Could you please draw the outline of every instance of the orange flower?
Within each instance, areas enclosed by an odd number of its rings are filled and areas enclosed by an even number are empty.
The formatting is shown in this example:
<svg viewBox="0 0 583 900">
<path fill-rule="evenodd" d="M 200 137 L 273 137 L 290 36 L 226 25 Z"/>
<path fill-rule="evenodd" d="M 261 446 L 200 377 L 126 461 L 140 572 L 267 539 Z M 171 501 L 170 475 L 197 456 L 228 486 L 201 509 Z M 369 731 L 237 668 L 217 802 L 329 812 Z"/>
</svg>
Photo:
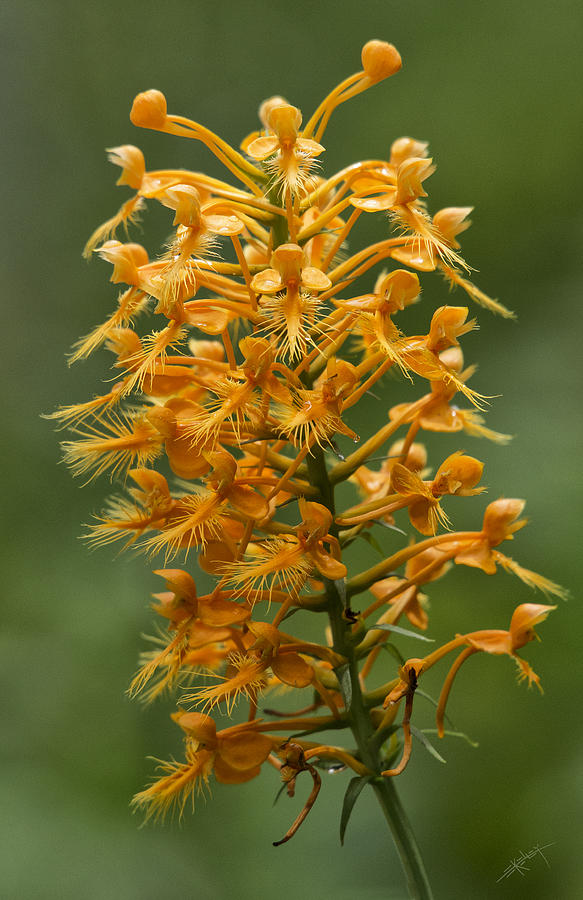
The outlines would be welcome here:
<svg viewBox="0 0 583 900">
<path fill-rule="evenodd" d="M 465 539 L 451 545 L 451 549 L 455 551 L 455 563 L 478 568 L 490 575 L 495 574 L 497 565 L 516 575 L 529 586 L 537 588 L 546 594 L 551 594 L 565 599 L 567 593 L 561 586 L 538 574 L 523 567 L 494 548 L 505 540 L 512 540 L 515 532 L 525 526 L 527 519 L 518 519 L 526 504 L 523 500 L 502 498 L 488 505 L 484 515 L 482 531 L 473 539 Z"/>
<path fill-rule="evenodd" d="M 445 708 L 454 679 L 459 669 L 465 660 L 476 652 L 482 651 L 490 654 L 511 656 L 517 664 L 519 682 L 527 678 L 529 688 L 534 682 L 542 693 L 540 679 L 527 662 L 518 656 L 516 651 L 531 641 L 537 639 L 534 626 L 545 620 L 549 614 L 556 606 L 526 603 L 519 605 L 514 611 L 508 631 L 498 630 L 487 630 L 469 633 L 458 637 L 445 647 L 451 649 L 462 644 L 468 645 L 454 661 L 446 678 L 440 696 L 436 716 L 438 735 L 443 738 Z M 426 667 L 432 664 L 432 658 L 443 652 L 436 651 L 426 661 Z"/>
<path fill-rule="evenodd" d="M 189 800 L 194 804 L 194 795 L 208 786 L 211 772 L 219 782 L 229 784 L 243 783 L 256 777 L 274 746 L 273 739 L 253 731 L 245 730 L 245 726 L 227 729 L 217 733 L 214 721 L 204 714 L 179 712 L 172 716 L 186 733 L 186 763 L 160 762 L 159 769 L 165 774 L 134 797 L 132 803 L 135 809 L 146 810 L 145 822 L 151 818 L 163 820 L 170 810 L 177 809 L 180 819 Z"/>
<path fill-rule="evenodd" d="M 266 119 L 271 135 L 257 138 L 246 145 L 246 152 L 254 159 L 264 161 L 267 171 L 274 176 L 275 182 L 290 189 L 295 193 L 301 193 L 304 185 L 313 165 L 313 160 L 326 149 L 316 141 L 298 136 L 302 120 L 302 116 L 300 110 L 288 104 L 272 104 L 267 113 Z"/>
<path fill-rule="evenodd" d="M 260 295 L 259 307 L 263 314 L 263 331 L 271 337 L 277 338 L 279 356 L 288 356 L 292 360 L 306 354 L 308 344 L 313 342 L 310 332 L 315 327 L 319 304 L 313 294 L 331 287 L 331 281 L 322 271 L 312 266 L 305 265 L 304 251 L 297 244 L 287 243 L 279 246 L 271 257 L 272 268 L 267 268 L 255 275 L 251 282 L 251 289 Z"/>
<path fill-rule="evenodd" d="M 293 596 L 297 594 L 315 568 L 324 577 L 334 579 L 343 578 L 347 571 L 345 565 L 339 561 L 340 550 L 338 540 L 328 533 L 334 519 L 328 509 L 322 505 L 299 498 L 299 505 L 303 520 L 295 529 L 297 535 L 279 539 L 273 539 L 253 548 L 253 554 L 260 559 L 239 560 L 222 568 L 228 584 L 233 586 L 245 597 L 249 591 L 280 586 Z M 327 542 L 331 548 L 332 554 L 324 548 Z"/>
<path fill-rule="evenodd" d="M 328 365 L 327 371 L 318 378 L 313 389 L 296 390 L 293 407 L 280 406 L 277 410 L 280 430 L 297 445 L 309 449 L 316 443 L 320 446 L 328 444 L 335 433 L 341 433 L 357 441 L 359 436 L 342 421 L 341 414 L 343 405 L 358 380 L 358 373 L 356 367 L 345 361 L 340 360 Z"/>
<path fill-rule="evenodd" d="M 396 493 L 373 500 L 345 511 L 336 521 L 343 525 L 352 525 L 364 523 L 386 515 L 408 506 L 410 520 L 414 527 L 423 534 L 435 535 L 439 522 L 447 528 L 450 522 L 440 505 L 440 498 L 445 495 L 472 496 L 484 490 L 475 486 L 481 477 L 483 466 L 479 461 L 458 451 L 447 458 L 440 466 L 432 482 L 422 481 L 417 474 L 398 462 L 393 465 L 391 471 L 391 487 Z"/>
<path fill-rule="evenodd" d="M 449 371 L 458 373 L 457 381 L 448 383 L 436 373 L 431 379 L 431 392 L 415 403 L 398 404 L 390 409 L 389 416 L 393 421 L 405 416 L 404 422 L 414 422 L 421 428 L 428 431 L 453 433 L 463 430 L 474 436 L 483 437 L 502 444 L 511 440 L 511 436 L 496 432 L 484 426 L 484 418 L 474 410 L 461 409 L 451 402 L 459 389 L 459 383 L 464 383 L 473 374 L 474 366 L 462 371 L 463 359 L 461 348 L 454 347 L 439 354 L 440 358 Z M 409 409 L 410 415 L 406 415 Z"/>
</svg>

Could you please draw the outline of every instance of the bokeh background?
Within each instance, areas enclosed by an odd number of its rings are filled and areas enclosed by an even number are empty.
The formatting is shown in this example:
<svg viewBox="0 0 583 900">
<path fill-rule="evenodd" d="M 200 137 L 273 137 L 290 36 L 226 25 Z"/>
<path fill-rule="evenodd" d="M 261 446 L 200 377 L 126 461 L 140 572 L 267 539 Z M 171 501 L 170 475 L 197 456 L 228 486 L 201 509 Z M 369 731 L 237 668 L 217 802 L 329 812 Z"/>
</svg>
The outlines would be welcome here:
<svg viewBox="0 0 583 900">
<path fill-rule="evenodd" d="M 172 110 L 193 116 L 235 144 L 256 126 L 255 110 L 263 98 L 279 92 L 309 114 L 326 91 L 359 67 L 360 46 L 372 36 L 393 41 L 404 56 L 403 72 L 339 109 L 325 135 L 327 172 L 360 158 L 386 156 L 391 140 L 405 134 L 428 140 L 438 169 L 429 184 L 431 207 L 474 204 L 474 224 L 462 241 L 479 286 L 518 312 L 518 323 L 504 321 L 476 308 L 481 331 L 465 339 L 467 358 L 480 364 L 474 387 L 495 396 L 489 426 L 517 436 L 507 448 L 464 437 L 463 448 L 485 460 L 489 500 L 501 495 L 527 497 L 531 523 L 510 549 L 518 560 L 571 588 L 573 596 L 540 629 L 542 641 L 524 652 L 544 682 L 545 696 L 518 686 L 510 659 L 475 658 L 468 664 L 451 698 L 455 725 L 480 743 L 478 749 L 452 741 L 440 747 L 448 762 L 442 766 L 419 747 L 399 783 L 439 898 L 575 898 L 582 895 L 581 614 L 580 598 L 582 253 L 581 166 L 582 111 L 581 68 L 582 6 L 569 0 L 472 3 L 456 0 L 332 2 L 149 0 L 9 0 L 2 5 L 3 186 L 2 263 L 3 500 L 2 581 L 4 590 L 1 647 L 2 818 L 0 897 L 30 900 L 222 898 L 403 898 L 400 869 L 372 794 L 360 797 L 342 849 L 336 832 L 347 775 L 329 776 L 311 815 L 292 843 L 273 849 L 301 804 L 284 799 L 272 807 L 277 785 L 273 771 L 240 788 L 219 787 L 179 826 L 139 828 L 127 805 L 153 769 L 147 757 L 180 754 L 180 740 L 165 701 L 146 710 L 123 695 L 152 622 L 147 598 L 158 585 L 145 560 L 90 552 L 76 539 L 109 488 L 103 481 L 81 490 L 59 462 L 57 438 L 40 414 L 92 395 L 104 371 L 105 356 L 68 370 L 63 356 L 77 337 L 102 318 L 117 296 L 105 265 L 80 259 L 86 237 L 126 197 L 102 148 L 132 142 L 143 147 L 150 168 L 174 165 L 220 172 L 201 145 L 134 129 L 127 116 L 134 94 L 154 86 L 166 92 Z M 527 587 L 504 573 L 494 579 L 462 568 L 432 588 L 432 636 L 443 641 L 457 631 L 507 626 L 512 607 L 533 597 Z M 410 313 L 422 324 L 447 297 L 439 277 L 424 278 L 424 303 Z M 515 857 L 538 846 L 553 845 L 530 862 L 530 871 L 497 881 Z M 152 217 L 143 240 L 154 251 L 170 220 Z M 382 387 L 382 404 L 393 405 L 404 396 L 398 381 Z M 438 461 L 461 444 L 444 436 L 434 445 Z M 385 231 L 381 217 L 361 231 L 362 240 Z M 361 418 L 362 433 L 382 410 L 375 402 Z M 469 513 L 475 524 L 487 500 L 480 497 Z M 419 645 L 403 639 L 403 653 L 417 656 Z M 431 725 L 431 708 L 417 708 Z"/>
</svg>

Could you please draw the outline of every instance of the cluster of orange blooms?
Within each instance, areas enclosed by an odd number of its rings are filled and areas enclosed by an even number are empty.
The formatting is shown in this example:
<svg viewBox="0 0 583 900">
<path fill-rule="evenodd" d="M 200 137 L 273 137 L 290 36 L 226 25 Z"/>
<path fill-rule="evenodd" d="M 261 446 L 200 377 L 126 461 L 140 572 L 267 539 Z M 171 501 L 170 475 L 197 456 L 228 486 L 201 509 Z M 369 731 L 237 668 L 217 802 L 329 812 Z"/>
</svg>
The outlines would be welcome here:
<svg viewBox="0 0 583 900">
<path fill-rule="evenodd" d="M 85 250 L 113 265 L 111 282 L 121 286 L 114 312 L 75 345 L 70 361 L 81 360 L 102 346 L 113 355 L 118 377 L 105 393 L 52 414 L 75 433 L 63 450 L 74 473 L 89 479 L 105 473 L 122 485 L 89 531 L 91 544 L 137 547 L 164 561 L 154 573 L 165 583 L 153 606 L 164 626 L 129 688 L 149 699 L 177 690 L 179 708 L 171 716 L 184 733 L 185 761 L 162 763 L 158 777 L 133 800 L 150 818 L 179 810 L 212 780 L 233 785 L 256 778 L 265 762 L 278 769 L 291 795 L 298 775 L 307 771 L 313 782 L 311 797 L 283 840 L 293 835 L 314 801 L 320 786 L 319 767 L 343 766 L 365 780 L 389 779 L 403 771 L 411 754 L 413 698 L 422 675 L 451 651 L 458 651 L 437 701 L 437 731 L 443 737 L 445 704 L 459 666 L 473 653 L 507 654 L 517 662 L 520 677 L 538 685 L 538 676 L 518 653 L 554 606 L 526 602 L 514 610 L 508 630 L 481 630 L 460 635 L 425 657 L 403 660 L 400 667 L 385 656 L 379 685 L 370 688 L 371 671 L 382 647 L 400 633 L 422 635 L 429 625 L 423 586 L 444 576 L 455 562 L 494 574 L 499 566 L 548 595 L 562 596 L 562 588 L 518 563 L 497 549 L 525 524 L 522 499 L 496 499 L 487 506 L 482 524 L 474 531 L 455 532 L 442 505 L 446 498 L 479 495 L 483 463 L 461 451 L 449 455 L 430 475 L 425 447 L 415 439 L 423 432 L 464 432 L 500 442 L 508 440 L 483 424 L 485 398 L 467 386 L 474 366 L 465 367 L 459 340 L 476 326 L 466 306 L 443 305 L 427 318 L 427 333 L 409 336 L 402 330 L 408 307 L 420 299 L 420 274 L 435 272 L 483 307 L 507 317 L 513 314 L 473 285 L 457 237 L 468 228 L 470 208 L 451 207 L 429 214 L 424 185 L 435 169 L 425 142 L 407 137 L 393 141 L 388 159 L 359 161 L 326 178 L 319 169 L 324 131 L 335 107 L 399 71 L 402 59 L 392 45 L 373 39 L 362 48 L 362 69 L 330 91 L 303 128 L 301 112 L 281 97 L 268 98 L 259 109 L 261 128 L 244 139 L 240 152 L 197 122 L 168 112 L 164 94 L 151 89 L 135 97 L 130 118 L 135 125 L 202 142 L 225 165 L 236 184 L 187 170 L 147 170 L 142 152 L 131 144 L 110 149 L 108 158 L 122 170 L 118 183 L 133 191 L 116 214 L 92 235 Z M 360 440 L 350 425 L 350 410 L 389 371 L 424 385 L 419 400 L 393 406 L 373 433 Z M 394 529 L 396 521 L 410 532 L 401 548 L 374 566 L 348 577 L 343 549 L 379 524 Z M 163 252 L 151 260 L 143 245 L 114 238 L 143 212 L 149 200 L 171 209 L 173 231 Z M 295 612 L 294 624 L 312 612 L 328 612 L 329 627 L 321 645 L 290 634 L 285 621 Z M 298 712 L 286 714 L 261 708 L 264 693 L 282 687 L 310 691 Z M 352 230 L 361 216 L 377 215 L 381 240 L 354 252 L 347 247 Z M 356 750 L 307 738 L 352 728 Z M 244 704 L 244 720 L 218 731 L 211 712 L 230 713 Z M 347 481 L 354 487 L 353 506 L 336 510 L 334 486 Z M 213 579 L 210 591 L 201 596 L 191 573 L 197 567 Z M 354 295 L 354 282 L 374 270 L 368 293 Z M 385 447 L 380 469 L 365 465 Z M 137 327 L 154 314 L 157 330 Z M 368 590 L 373 597 L 356 608 L 356 598 Z"/>
</svg>

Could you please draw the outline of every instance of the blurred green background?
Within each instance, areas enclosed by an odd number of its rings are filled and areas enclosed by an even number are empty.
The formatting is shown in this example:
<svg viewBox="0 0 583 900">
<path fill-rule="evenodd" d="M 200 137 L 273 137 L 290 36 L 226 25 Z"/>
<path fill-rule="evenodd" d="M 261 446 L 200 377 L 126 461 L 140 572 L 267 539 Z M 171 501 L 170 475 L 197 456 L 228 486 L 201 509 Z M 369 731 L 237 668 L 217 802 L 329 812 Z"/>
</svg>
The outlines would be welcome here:
<svg viewBox="0 0 583 900">
<path fill-rule="evenodd" d="M 295 816 L 308 785 L 299 783 L 297 802 L 284 799 L 273 809 L 277 780 L 271 770 L 246 786 L 217 788 L 180 826 L 138 828 L 127 802 L 152 772 L 148 755 L 166 758 L 181 749 L 167 700 L 145 710 L 124 695 L 151 620 L 148 594 L 159 587 L 145 560 L 89 551 L 76 538 L 108 492 L 106 481 L 81 490 L 58 460 L 57 438 L 40 414 L 93 395 L 106 357 L 67 370 L 63 357 L 74 340 L 102 318 L 118 294 L 103 263 L 86 264 L 79 255 L 87 237 L 129 194 L 113 186 L 118 173 L 106 161 L 103 147 L 137 142 L 151 168 L 174 165 L 221 173 L 201 145 L 134 129 L 127 116 L 134 94 L 151 86 L 165 91 L 172 111 L 190 115 L 235 144 L 256 126 L 255 108 L 267 96 L 280 92 L 308 115 L 326 91 L 359 67 L 361 45 L 373 36 L 395 42 L 405 61 L 401 74 L 339 109 L 325 135 L 327 172 L 360 158 L 386 156 L 391 140 L 405 134 L 429 141 L 438 170 L 429 183 L 431 207 L 474 204 L 474 226 L 463 238 L 464 256 L 477 268 L 478 285 L 518 312 L 518 323 L 502 321 L 476 308 L 481 330 L 464 341 L 468 361 L 480 362 L 473 387 L 495 397 L 487 424 L 517 436 L 508 447 L 444 437 L 433 443 L 435 462 L 459 446 L 485 460 L 489 494 L 469 510 L 476 524 L 486 502 L 501 495 L 527 498 L 531 522 L 510 550 L 520 562 L 568 586 L 574 595 L 539 629 L 543 641 L 524 652 L 545 684 L 544 696 L 518 685 L 509 659 L 477 658 L 468 663 L 451 697 L 454 724 L 480 742 L 477 749 L 451 741 L 440 746 L 448 761 L 443 767 L 419 747 L 399 783 L 438 898 L 576 898 L 582 896 L 581 614 L 577 578 L 581 554 L 577 526 L 581 511 L 581 270 L 582 6 L 576 2 L 375 2 L 233 2 L 102 0 L 87 4 L 63 0 L 10 0 L 2 5 L 3 183 L 3 494 L 4 614 L 0 658 L 2 689 L 2 817 L 0 897 L 26 900 L 224 898 L 403 898 L 403 880 L 373 796 L 362 795 L 350 823 L 345 848 L 338 846 L 338 818 L 347 775 L 329 776 L 309 820 L 289 845 L 271 848 Z M 521 582 L 501 573 L 496 579 L 462 568 L 431 589 L 431 635 L 438 640 L 480 627 L 506 627 L 513 607 L 535 598 Z M 426 276 L 423 303 L 413 312 L 421 325 L 447 297 L 439 277 Z M 538 845 L 552 844 L 527 872 L 497 881 L 514 858 Z M 153 250 L 170 220 L 146 221 L 145 243 Z M 386 381 L 382 402 L 392 406 L 404 397 L 398 382 Z M 360 236 L 386 233 L 380 216 Z M 404 638 L 402 652 L 417 656 L 420 646 Z M 418 706 L 422 724 L 431 725 L 431 708 Z"/>
</svg>

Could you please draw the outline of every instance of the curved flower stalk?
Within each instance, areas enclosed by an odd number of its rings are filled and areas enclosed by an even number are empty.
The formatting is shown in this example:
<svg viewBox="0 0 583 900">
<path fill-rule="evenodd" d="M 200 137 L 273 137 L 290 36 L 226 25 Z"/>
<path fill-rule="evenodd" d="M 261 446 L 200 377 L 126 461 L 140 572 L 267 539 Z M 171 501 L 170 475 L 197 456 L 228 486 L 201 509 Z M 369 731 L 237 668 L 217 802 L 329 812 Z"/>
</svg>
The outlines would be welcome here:
<svg viewBox="0 0 583 900">
<path fill-rule="evenodd" d="M 91 399 L 59 408 L 51 417 L 74 432 L 63 453 L 74 474 L 90 479 L 105 474 L 122 483 L 88 531 L 93 547 L 119 542 L 153 556 L 166 590 L 154 594 L 153 608 L 161 624 L 128 690 L 148 701 L 172 693 L 178 706 L 171 716 L 184 733 L 184 761 L 161 762 L 157 778 L 133 800 L 148 820 L 184 810 L 210 783 L 237 784 L 257 778 L 266 763 L 278 772 L 291 797 L 298 781 L 310 788 L 306 804 L 278 845 L 292 838 L 304 822 L 323 785 L 319 767 L 352 772 L 341 817 L 341 835 L 360 789 L 372 786 L 396 841 L 412 898 L 432 896 L 421 857 L 393 784 L 412 756 L 420 712 L 413 700 L 424 673 L 452 651 L 458 651 L 437 703 L 437 728 L 443 738 L 445 706 L 456 674 L 467 658 L 478 652 L 513 657 L 523 679 L 540 687 L 540 679 L 518 652 L 535 637 L 534 629 L 556 606 L 520 602 L 507 631 L 489 628 L 460 635 L 423 657 L 404 660 L 395 644 L 403 633 L 427 641 L 439 607 L 430 611 L 426 590 L 464 564 L 493 576 L 501 567 L 546 596 L 564 597 L 564 589 L 498 550 L 525 525 L 522 500 L 500 498 L 487 505 L 481 526 L 472 531 L 455 530 L 456 499 L 474 503 L 481 492 L 483 463 L 461 450 L 431 460 L 419 439 L 424 432 L 465 433 L 505 444 L 510 438 L 484 425 L 485 396 L 467 385 L 476 365 L 464 366 L 462 346 L 477 324 L 466 307 L 443 303 L 426 314 L 421 334 L 407 333 L 408 308 L 422 298 L 422 280 L 437 272 L 490 312 L 512 315 L 469 281 L 458 238 L 469 226 L 470 207 L 447 207 L 431 215 L 427 184 L 436 167 L 425 142 L 408 136 L 394 140 L 387 160 L 365 159 L 327 176 L 321 167 L 327 123 L 337 107 L 400 71 L 401 59 L 393 45 L 373 39 L 362 49 L 362 67 L 330 92 L 304 124 L 300 110 L 279 96 L 267 99 L 259 109 L 261 127 L 244 138 L 240 151 L 196 121 L 170 112 L 163 93 L 151 89 L 135 97 L 130 116 L 135 125 L 200 142 L 227 168 L 226 181 L 183 169 L 148 170 L 140 149 L 128 144 L 107 151 L 121 173 L 118 183 L 134 192 L 91 236 L 84 252 L 112 264 L 111 283 L 123 286 L 111 314 L 73 347 L 72 364 L 103 348 L 113 355 L 114 383 Z M 418 400 L 391 403 L 368 421 L 362 441 L 354 429 L 352 410 L 388 372 L 417 385 Z M 162 251 L 118 239 L 153 202 L 168 210 L 170 238 Z M 363 213 L 375 218 L 379 240 L 365 247 L 349 249 L 355 224 Z M 364 572 L 349 548 L 359 539 L 367 539 L 383 557 Z M 328 625 L 318 642 L 302 637 L 304 621 L 326 612 Z M 270 691 L 293 693 L 294 714 L 264 706 Z M 400 548 L 388 554 L 377 525 L 405 534 Z M 349 732 L 347 747 L 319 739 L 327 731 Z M 245 720 L 218 729 L 216 716 L 240 714 Z M 336 509 L 335 486 L 345 482 L 342 512 Z M 380 653 L 386 645 L 402 664 Z M 371 591 L 357 608 L 355 597 Z M 461 394 L 470 408 L 456 405 Z"/>
</svg>

